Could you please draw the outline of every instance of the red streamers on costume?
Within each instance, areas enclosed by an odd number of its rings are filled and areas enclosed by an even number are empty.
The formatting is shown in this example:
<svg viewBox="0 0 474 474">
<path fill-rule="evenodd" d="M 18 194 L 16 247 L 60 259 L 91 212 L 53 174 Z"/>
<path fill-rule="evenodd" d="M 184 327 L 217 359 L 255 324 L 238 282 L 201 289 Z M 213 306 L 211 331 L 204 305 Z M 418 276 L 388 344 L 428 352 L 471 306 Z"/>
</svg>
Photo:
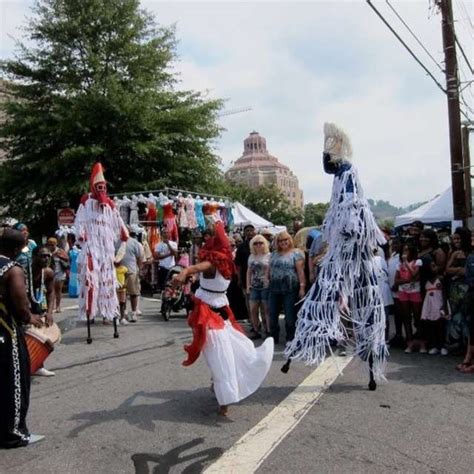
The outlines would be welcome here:
<svg viewBox="0 0 474 474">
<path fill-rule="evenodd" d="M 225 322 L 219 314 L 213 311 L 209 305 L 196 298 L 193 298 L 194 306 L 192 311 L 188 318 L 188 323 L 193 331 L 193 341 L 188 345 L 183 346 L 185 350 L 188 354 L 188 358 L 181 364 L 185 366 L 192 365 L 198 358 L 206 342 L 206 337 L 207 329 L 219 330 L 224 328 Z M 234 328 L 244 334 L 243 330 L 236 320 L 229 306 L 222 308 L 228 316 L 228 318 Z"/>
</svg>

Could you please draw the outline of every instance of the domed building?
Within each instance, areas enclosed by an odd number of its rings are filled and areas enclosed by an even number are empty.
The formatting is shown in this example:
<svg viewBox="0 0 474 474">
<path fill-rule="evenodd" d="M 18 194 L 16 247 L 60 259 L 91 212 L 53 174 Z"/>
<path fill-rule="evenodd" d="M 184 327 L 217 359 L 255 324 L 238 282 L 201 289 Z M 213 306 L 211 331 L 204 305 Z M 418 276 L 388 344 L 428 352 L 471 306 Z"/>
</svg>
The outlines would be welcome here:
<svg viewBox="0 0 474 474">
<path fill-rule="evenodd" d="M 254 130 L 244 141 L 244 150 L 242 155 L 225 174 L 226 178 L 231 181 L 240 184 L 244 184 L 253 188 L 262 185 L 273 184 L 282 191 L 294 207 L 303 208 L 303 193 L 299 186 L 298 180 L 289 167 L 279 162 L 278 158 L 270 154 L 267 150 L 266 139 Z"/>
</svg>

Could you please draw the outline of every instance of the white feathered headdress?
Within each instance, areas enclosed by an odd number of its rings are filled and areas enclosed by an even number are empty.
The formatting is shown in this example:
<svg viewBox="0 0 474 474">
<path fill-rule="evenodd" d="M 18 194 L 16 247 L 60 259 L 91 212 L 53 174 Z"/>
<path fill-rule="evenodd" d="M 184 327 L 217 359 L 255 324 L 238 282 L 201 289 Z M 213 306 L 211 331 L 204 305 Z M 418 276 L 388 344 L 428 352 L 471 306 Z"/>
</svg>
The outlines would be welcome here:
<svg viewBox="0 0 474 474">
<path fill-rule="evenodd" d="M 349 161 L 352 156 L 352 146 L 349 138 L 343 130 L 333 123 L 324 123 L 324 152 L 325 152 L 331 155 L 331 161 L 334 162 Z"/>
</svg>

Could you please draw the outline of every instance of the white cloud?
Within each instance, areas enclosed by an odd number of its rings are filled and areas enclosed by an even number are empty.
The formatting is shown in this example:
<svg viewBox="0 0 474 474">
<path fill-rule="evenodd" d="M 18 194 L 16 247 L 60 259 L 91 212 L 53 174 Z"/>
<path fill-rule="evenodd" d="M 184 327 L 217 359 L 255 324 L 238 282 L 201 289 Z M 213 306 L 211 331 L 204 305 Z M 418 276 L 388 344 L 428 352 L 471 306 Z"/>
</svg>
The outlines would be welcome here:
<svg viewBox="0 0 474 474">
<path fill-rule="evenodd" d="M 216 146 L 226 167 L 241 155 L 243 139 L 254 129 L 266 137 L 269 151 L 291 167 L 299 179 L 307 201 L 326 201 L 329 197 L 331 178 L 323 173 L 321 165 L 322 127 L 324 121 L 334 121 L 341 124 L 353 139 L 354 161 L 358 167 L 366 193 L 370 197 L 389 200 L 395 205 L 404 205 L 429 198 L 450 185 L 450 169 L 446 98 L 391 34 L 363 0 L 343 1 L 272 2 L 268 1 L 230 2 L 221 0 L 208 2 L 194 1 L 143 1 L 142 5 L 154 14 L 160 23 L 166 25 L 176 23 L 180 59 L 175 66 L 182 79 L 180 88 L 208 90 L 212 97 L 228 98 L 227 109 L 250 105 L 253 111 L 221 118 L 222 125 L 227 128 Z M 443 56 L 442 51 L 440 17 L 429 11 L 427 0 L 390 1 L 440 63 Z M 385 2 L 376 1 L 377 6 L 436 75 L 437 79 L 444 85 L 443 76 L 391 13 Z M 471 33 L 464 12 L 459 10 L 458 36 L 465 45 L 472 45 Z M 8 30 L 19 23 L 21 7 L 8 17 Z M 2 33 L 2 50 L 10 48 Z M 15 2 L 16 6 L 26 7 L 23 2 Z"/>
</svg>

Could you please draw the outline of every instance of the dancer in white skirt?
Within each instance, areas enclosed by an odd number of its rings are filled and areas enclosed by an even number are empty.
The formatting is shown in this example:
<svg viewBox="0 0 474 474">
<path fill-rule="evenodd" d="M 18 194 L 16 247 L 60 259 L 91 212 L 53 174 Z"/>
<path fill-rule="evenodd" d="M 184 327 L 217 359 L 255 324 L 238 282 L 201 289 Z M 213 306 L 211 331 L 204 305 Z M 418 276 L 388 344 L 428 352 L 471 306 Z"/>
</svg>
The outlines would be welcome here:
<svg viewBox="0 0 474 474">
<path fill-rule="evenodd" d="M 188 366 L 195 362 L 202 352 L 211 371 L 214 392 L 219 404 L 219 414 L 226 415 L 228 404 L 236 403 L 254 393 L 262 383 L 270 368 L 273 356 L 274 345 L 272 338 L 267 338 L 260 347 L 255 348 L 252 341 L 246 336 L 231 311 L 226 294 L 234 269 L 231 250 L 222 222 L 217 222 L 215 226 L 215 234 L 199 252 L 200 263 L 186 268 L 174 278 L 175 285 L 183 284 L 191 274 L 200 273 L 200 287 L 197 291 L 193 300 L 194 306 L 187 321 L 193 330 L 193 342 L 185 347 L 188 357 L 182 364 Z"/>
</svg>

